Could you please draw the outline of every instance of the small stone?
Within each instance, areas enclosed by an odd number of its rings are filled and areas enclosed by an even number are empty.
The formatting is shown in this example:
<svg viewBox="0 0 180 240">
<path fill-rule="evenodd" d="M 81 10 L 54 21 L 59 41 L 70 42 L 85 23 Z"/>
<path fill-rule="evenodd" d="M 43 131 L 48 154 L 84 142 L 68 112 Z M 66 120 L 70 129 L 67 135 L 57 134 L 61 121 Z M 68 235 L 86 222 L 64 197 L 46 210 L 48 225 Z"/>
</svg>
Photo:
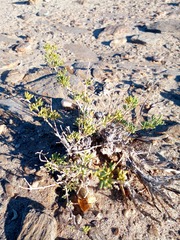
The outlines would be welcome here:
<svg viewBox="0 0 180 240">
<path fill-rule="evenodd" d="M 96 216 L 97 219 L 100 220 L 103 218 L 103 214 L 99 212 Z"/>
<path fill-rule="evenodd" d="M 115 227 L 114 227 L 111 229 L 113 234 L 117 236 L 119 233 L 119 228 Z"/>
<path fill-rule="evenodd" d="M 125 38 L 118 38 L 120 39 L 115 39 L 110 42 L 110 47 L 114 48 L 115 49 L 120 47 L 124 45 L 127 41 L 127 39 Z"/>
<path fill-rule="evenodd" d="M 92 227 L 99 227 L 99 222 L 96 220 L 92 220 L 90 223 Z"/>
<path fill-rule="evenodd" d="M 76 75 L 81 78 L 85 80 L 86 79 L 88 79 L 88 70 L 77 69 L 75 72 L 75 76 Z"/>
<path fill-rule="evenodd" d="M 13 123 L 13 119 L 10 119 L 9 122 L 10 125 L 14 124 Z"/>
<path fill-rule="evenodd" d="M 20 44 L 16 46 L 14 50 L 18 53 L 27 53 L 32 51 L 32 44 L 28 42 L 23 42 L 25 43 L 20 43 Z"/>
<path fill-rule="evenodd" d="M 94 115 L 97 120 L 103 118 L 104 114 L 101 112 L 95 112 L 95 114 Z"/>
<path fill-rule="evenodd" d="M 148 226 L 148 230 L 147 228 L 148 233 L 151 233 L 149 234 L 156 236 L 157 238 L 159 234 L 158 231 L 157 227 L 153 224 L 149 225 Z"/>
<path fill-rule="evenodd" d="M 78 192 L 77 197 L 78 195 L 78 198 L 82 199 L 87 197 L 88 193 L 88 189 L 83 187 L 81 187 Z"/>
<path fill-rule="evenodd" d="M 6 134 L 8 130 L 6 125 L 5 124 L 1 124 L 0 127 L 0 135 L 2 135 Z"/>
<path fill-rule="evenodd" d="M 164 74 L 163 76 L 169 80 L 174 80 L 175 76 L 170 74 Z"/>
<path fill-rule="evenodd" d="M 12 185 L 8 182 L 6 182 L 4 186 L 5 192 L 8 197 L 13 197 L 14 195 L 14 189 Z"/>
<path fill-rule="evenodd" d="M 73 109 L 77 106 L 75 104 L 68 100 L 63 99 L 61 102 L 62 107 L 72 109 Z"/>
<path fill-rule="evenodd" d="M 79 213 L 76 217 L 76 222 L 79 226 L 80 225 L 82 221 L 82 217 Z"/>
<path fill-rule="evenodd" d="M 98 68 L 93 68 L 92 73 L 93 77 L 99 79 L 103 79 L 105 76 L 105 74 L 102 69 Z"/>
<path fill-rule="evenodd" d="M 122 213 L 126 218 L 129 218 L 131 215 L 131 210 L 129 209 L 124 209 L 123 208 Z"/>
</svg>

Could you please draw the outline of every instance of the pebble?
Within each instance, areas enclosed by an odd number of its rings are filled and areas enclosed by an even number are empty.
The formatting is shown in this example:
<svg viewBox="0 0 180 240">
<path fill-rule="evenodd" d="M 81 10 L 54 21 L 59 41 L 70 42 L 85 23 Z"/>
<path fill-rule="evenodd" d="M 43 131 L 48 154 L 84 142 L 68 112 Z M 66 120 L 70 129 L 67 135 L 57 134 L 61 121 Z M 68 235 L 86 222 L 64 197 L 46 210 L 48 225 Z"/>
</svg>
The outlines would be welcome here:
<svg viewBox="0 0 180 240">
<path fill-rule="evenodd" d="M 4 186 L 5 192 L 8 197 L 13 197 L 14 195 L 14 189 L 12 185 L 8 182 L 6 182 Z"/>
<path fill-rule="evenodd" d="M 91 227 L 99 227 L 99 222 L 96 220 L 93 220 L 89 223 L 93 226 Z"/>
<path fill-rule="evenodd" d="M 103 219 L 103 214 L 99 212 L 96 216 L 97 219 L 99 220 Z"/>
<path fill-rule="evenodd" d="M 13 122 L 13 119 L 10 119 L 9 121 L 9 125 L 10 123 L 12 126 Z"/>
<path fill-rule="evenodd" d="M 81 224 L 82 220 L 82 216 L 79 214 L 78 214 L 75 219 L 76 219 L 76 222 L 79 226 Z"/>
<path fill-rule="evenodd" d="M 123 216 L 126 216 L 124 217 L 129 218 L 132 214 L 131 209 L 123 209 L 122 212 Z"/>
<path fill-rule="evenodd" d="M 119 228 L 118 227 L 114 227 L 111 229 L 113 234 L 117 236 L 119 233 Z"/>
<path fill-rule="evenodd" d="M 29 42 L 23 42 L 25 43 L 21 43 L 17 45 L 14 49 L 17 53 L 28 53 L 32 51 L 32 44 Z"/>
<path fill-rule="evenodd" d="M 95 112 L 95 114 L 94 115 L 97 120 L 103 118 L 104 114 L 101 112 Z"/>
<path fill-rule="evenodd" d="M 101 79 L 103 79 L 105 76 L 105 74 L 103 70 L 99 68 L 93 68 L 92 70 L 92 74 L 94 78 Z"/>
<path fill-rule="evenodd" d="M 68 100 L 64 99 L 60 101 L 62 102 L 61 103 L 62 107 L 67 108 L 73 109 L 77 106 L 75 104 Z"/>
<path fill-rule="evenodd" d="M 118 38 L 120 39 L 115 39 L 110 42 L 110 47 L 111 47 L 115 49 L 116 49 L 124 45 L 127 41 L 127 39 L 125 38 Z"/>
<path fill-rule="evenodd" d="M 6 125 L 5 124 L 1 124 L 0 127 L 0 135 L 2 135 L 6 134 L 8 130 Z"/>
<path fill-rule="evenodd" d="M 153 224 L 149 225 L 148 226 L 148 230 L 147 228 L 148 234 L 149 232 L 152 236 L 153 235 L 157 237 L 159 235 L 157 227 Z"/>
<path fill-rule="evenodd" d="M 89 78 L 88 74 L 89 76 L 88 71 L 88 70 L 77 69 L 75 72 L 75 76 L 76 75 L 80 77 L 85 80 Z"/>
</svg>

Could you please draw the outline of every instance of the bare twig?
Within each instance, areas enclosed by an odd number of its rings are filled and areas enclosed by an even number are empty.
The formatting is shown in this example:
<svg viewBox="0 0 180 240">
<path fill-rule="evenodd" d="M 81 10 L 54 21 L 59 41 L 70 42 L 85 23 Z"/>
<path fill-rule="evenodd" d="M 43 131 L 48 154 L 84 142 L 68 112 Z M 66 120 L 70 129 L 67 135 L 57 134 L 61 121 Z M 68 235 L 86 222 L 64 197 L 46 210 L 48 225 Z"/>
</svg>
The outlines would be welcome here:
<svg viewBox="0 0 180 240">
<path fill-rule="evenodd" d="M 31 191 L 34 190 L 44 190 L 44 189 L 59 185 L 60 184 L 62 184 L 62 182 L 58 182 L 53 184 L 41 187 L 32 187 L 29 183 L 25 178 L 23 178 L 26 183 L 28 186 L 29 187 L 25 187 L 19 186 L 19 188 Z"/>
</svg>

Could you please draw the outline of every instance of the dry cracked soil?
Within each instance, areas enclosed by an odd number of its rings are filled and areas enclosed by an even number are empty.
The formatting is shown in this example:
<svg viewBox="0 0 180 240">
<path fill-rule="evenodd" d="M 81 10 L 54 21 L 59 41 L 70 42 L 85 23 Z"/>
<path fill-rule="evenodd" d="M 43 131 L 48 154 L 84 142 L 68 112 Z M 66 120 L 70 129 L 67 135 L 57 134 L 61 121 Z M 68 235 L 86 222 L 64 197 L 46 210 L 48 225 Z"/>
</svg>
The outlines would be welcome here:
<svg viewBox="0 0 180 240">
<path fill-rule="evenodd" d="M 44 169 L 43 164 L 35 153 L 41 151 L 52 153 L 57 148 L 56 139 L 48 125 L 29 111 L 24 99 L 24 92 L 29 91 L 48 100 L 54 108 L 61 108 L 60 101 L 67 98 L 67 92 L 57 83 L 55 75 L 46 65 L 44 58 L 44 43 L 56 44 L 66 66 L 71 70 L 71 82 L 77 90 L 81 88 L 82 80 L 88 77 L 93 79 L 96 85 L 96 98 L 101 99 L 101 111 L 106 111 L 109 96 L 109 91 L 116 90 L 117 95 L 113 101 L 118 105 L 126 95 L 132 93 L 147 105 L 147 113 L 151 115 L 156 114 L 162 114 L 165 124 L 158 130 L 164 133 L 153 143 L 145 144 L 146 149 L 151 148 L 148 160 L 152 163 L 159 161 L 159 169 L 162 165 L 169 169 L 179 170 L 179 137 L 180 133 L 179 122 L 180 105 L 179 90 L 180 74 L 179 70 L 180 10 L 180 2 L 176 0 L 58 0 L 21 1 L 11 0 L 1 0 L 0 18 L 0 140 L 0 240 L 26 239 L 41 240 L 69 239 L 78 240 L 82 239 L 103 240 L 180 240 L 179 209 L 179 199 L 176 194 L 170 193 L 174 203 L 174 209 L 169 209 L 171 217 L 164 211 L 159 211 L 150 205 L 146 207 L 146 212 L 153 214 L 153 220 L 150 215 L 139 212 L 131 202 L 126 207 L 117 192 L 99 190 L 95 192 L 97 202 L 88 212 L 76 215 L 74 220 L 58 199 L 58 192 L 55 186 L 31 191 L 23 188 L 28 187 L 26 180 L 35 188 L 52 185 L 54 181 Z M 60 109 L 65 112 L 64 125 L 70 124 L 73 112 Z M 84 225 L 92 226 L 87 235 L 83 229 Z"/>
</svg>

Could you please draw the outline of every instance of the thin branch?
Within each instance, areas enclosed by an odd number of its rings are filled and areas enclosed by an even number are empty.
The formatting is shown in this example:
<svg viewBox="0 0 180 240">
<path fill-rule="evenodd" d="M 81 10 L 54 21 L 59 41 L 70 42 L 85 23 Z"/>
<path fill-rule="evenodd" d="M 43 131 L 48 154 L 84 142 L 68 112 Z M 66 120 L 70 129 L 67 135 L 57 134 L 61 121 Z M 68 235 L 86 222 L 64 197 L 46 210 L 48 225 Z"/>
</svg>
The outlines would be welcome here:
<svg viewBox="0 0 180 240">
<path fill-rule="evenodd" d="M 41 187 L 32 187 L 29 183 L 25 178 L 23 178 L 26 183 L 28 186 L 29 187 L 25 187 L 19 186 L 19 188 L 31 191 L 34 190 L 40 190 L 52 187 L 57 185 L 62 184 L 62 182 L 58 182 L 53 184 Z"/>
</svg>

